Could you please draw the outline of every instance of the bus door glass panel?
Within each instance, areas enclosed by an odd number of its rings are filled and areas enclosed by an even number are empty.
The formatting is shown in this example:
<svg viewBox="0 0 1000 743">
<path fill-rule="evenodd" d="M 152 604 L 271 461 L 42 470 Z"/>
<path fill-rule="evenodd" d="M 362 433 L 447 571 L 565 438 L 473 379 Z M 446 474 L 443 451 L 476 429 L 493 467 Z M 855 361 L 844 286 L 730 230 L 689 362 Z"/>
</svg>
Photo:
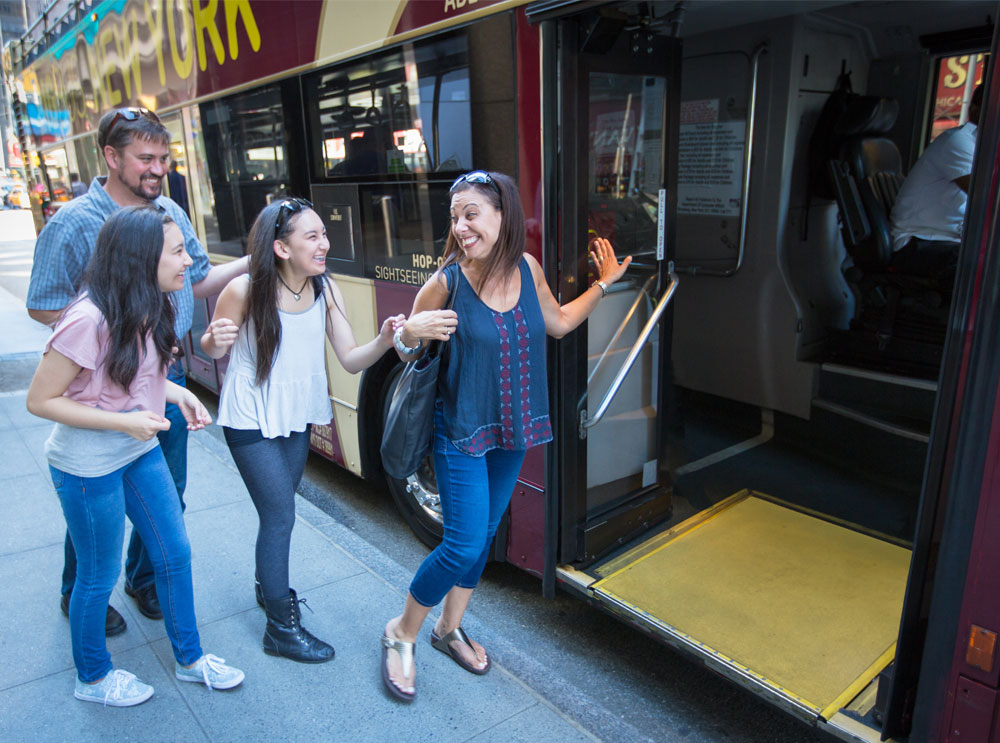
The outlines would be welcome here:
<svg viewBox="0 0 1000 743">
<path fill-rule="evenodd" d="M 632 254 L 634 266 L 608 296 L 601 301 L 587 323 L 587 415 L 593 416 L 656 303 L 658 192 L 663 179 L 663 121 L 665 82 L 661 77 L 601 72 L 589 73 L 587 231 L 588 241 L 601 236 L 611 241 L 619 258 Z M 657 402 L 661 373 L 658 333 L 653 333 L 600 424 L 590 429 L 587 438 L 587 513 L 607 507 L 628 494 L 656 483 L 658 467 Z"/>
<path fill-rule="evenodd" d="M 251 91 L 200 104 L 199 109 L 216 232 L 208 236 L 210 252 L 233 256 L 243 256 L 247 236 L 257 213 L 273 199 L 286 193 L 289 181 L 284 143 L 284 119 L 279 86 L 269 85 Z"/>
<path fill-rule="evenodd" d="M 94 177 L 104 174 L 106 168 L 104 161 L 103 154 L 99 153 L 97 147 L 96 136 L 86 136 L 74 140 L 68 147 L 69 160 L 71 172 L 76 172 L 80 177 L 81 182 L 89 188 Z"/>
<path fill-rule="evenodd" d="M 69 178 L 69 167 L 66 149 L 61 147 L 53 150 L 46 151 L 42 156 L 43 163 L 47 179 L 49 193 L 48 197 L 50 208 L 59 208 L 56 206 L 69 201 L 72 197 Z"/>
<path fill-rule="evenodd" d="M 193 106 L 183 110 L 183 115 L 189 150 L 192 154 L 191 167 L 188 174 L 191 197 L 189 203 L 190 215 L 196 231 L 203 244 L 209 252 L 219 252 L 218 247 L 221 243 L 221 235 L 215 213 L 215 201 L 205 144 L 205 134 L 201 118 L 200 106 Z"/>
<path fill-rule="evenodd" d="M 161 121 L 167 129 L 170 135 L 169 149 L 171 158 L 166 177 L 163 192 L 176 203 L 177 203 L 190 219 L 189 192 L 187 174 L 187 162 L 182 123 L 179 115 L 161 118 Z"/>
</svg>

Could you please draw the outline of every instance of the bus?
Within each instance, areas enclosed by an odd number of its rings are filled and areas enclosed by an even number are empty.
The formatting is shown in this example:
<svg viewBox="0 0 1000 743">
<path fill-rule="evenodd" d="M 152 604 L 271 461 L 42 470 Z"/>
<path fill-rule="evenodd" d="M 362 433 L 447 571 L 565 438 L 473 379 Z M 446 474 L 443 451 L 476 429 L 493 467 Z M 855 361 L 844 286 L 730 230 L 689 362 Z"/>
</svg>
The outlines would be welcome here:
<svg viewBox="0 0 1000 743">
<path fill-rule="evenodd" d="M 137 104 L 156 111 L 173 135 L 169 194 L 184 206 L 214 262 L 242 255 L 253 216 L 270 200 L 291 194 L 311 199 L 330 232 L 328 268 L 343 290 L 357 337 L 372 337 L 384 316 L 409 311 L 417 289 L 439 265 L 448 227 L 448 188 L 457 175 L 473 169 L 501 170 L 517 179 L 527 223 L 527 244 L 563 303 L 591 285 L 587 240 L 600 235 L 635 260 L 583 327 L 547 349 L 554 441 L 529 451 L 493 555 L 539 577 L 543 594 L 563 589 L 746 688 L 788 713 L 848 741 L 998 741 L 1000 683 L 1000 471 L 1000 294 L 1000 81 L 989 65 L 996 52 L 996 0 L 598 2 L 577 0 L 458 0 L 363 2 L 228 0 L 61 0 L 4 52 L 5 73 L 28 177 L 54 196 L 70 171 L 87 183 L 103 171 L 94 131 L 104 110 Z M 895 189 L 935 135 L 967 121 L 975 88 L 985 95 L 964 229 L 953 275 L 902 274 L 885 248 Z M 359 376 L 346 375 L 330 352 L 328 368 L 333 420 L 312 430 L 313 450 L 361 477 L 384 483 L 409 526 L 430 545 L 442 534 L 432 463 L 402 481 L 384 475 L 378 457 L 382 420 L 402 365 L 390 354 Z M 201 304 L 184 350 L 189 377 L 215 391 L 226 368 L 203 355 L 197 342 L 214 308 L 211 299 Z"/>
</svg>

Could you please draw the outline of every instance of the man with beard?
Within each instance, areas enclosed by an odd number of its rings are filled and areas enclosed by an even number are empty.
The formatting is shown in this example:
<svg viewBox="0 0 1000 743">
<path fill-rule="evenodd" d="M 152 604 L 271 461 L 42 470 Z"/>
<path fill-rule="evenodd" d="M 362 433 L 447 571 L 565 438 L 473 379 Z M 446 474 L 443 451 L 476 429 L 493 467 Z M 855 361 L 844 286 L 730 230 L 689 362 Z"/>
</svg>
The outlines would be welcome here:
<svg viewBox="0 0 1000 743">
<path fill-rule="evenodd" d="M 65 204 L 51 219 L 38 236 L 26 303 L 30 317 L 51 327 L 79 292 L 100 230 L 107 218 L 124 206 L 152 204 L 170 216 L 180 229 L 193 264 L 187 269 L 184 288 L 172 294 L 176 316 L 175 333 L 182 340 L 191 328 L 194 300 L 218 293 L 233 278 L 247 271 L 248 257 L 212 267 L 188 217 L 174 201 L 160 194 L 170 166 L 169 133 L 154 113 L 144 108 L 122 108 L 106 112 L 98 126 L 98 146 L 108 166 L 108 176 L 95 177 L 87 193 Z M 125 591 L 134 598 L 141 613 L 154 620 L 162 618 L 149 556 L 137 533 L 133 532 L 127 553 Z M 185 419 L 176 405 L 166 404 L 166 414 L 171 427 L 157 435 L 184 509 L 188 431 Z M 62 612 L 68 616 L 69 599 L 76 579 L 76 555 L 67 531 L 61 602 Z M 127 628 L 124 618 L 109 604 L 105 627 L 107 636 L 119 634 Z M 169 369 L 168 380 L 184 386 L 184 371 L 179 359 Z"/>
</svg>

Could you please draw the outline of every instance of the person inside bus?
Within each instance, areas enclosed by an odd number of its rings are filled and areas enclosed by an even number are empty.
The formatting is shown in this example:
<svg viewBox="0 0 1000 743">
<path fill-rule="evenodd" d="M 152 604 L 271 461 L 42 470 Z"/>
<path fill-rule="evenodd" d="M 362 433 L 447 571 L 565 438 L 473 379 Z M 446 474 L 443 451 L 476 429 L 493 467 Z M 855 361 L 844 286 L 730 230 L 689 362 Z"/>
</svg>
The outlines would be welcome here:
<svg viewBox="0 0 1000 743">
<path fill-rule="evenodd" d="M 215 295 L 235 276 L 246 272 L 248 260 L 244 258 L 212 267 L 188 217 L 172 200 L 160 194 L 168 170 L 170 134 L 153 112 L 143 108 L 121 108 L 108 111 L 99 121 L 97 143 L 108 167 L 108 175 L 95 177 L 86 193 L 63 206 L 41 230 L 36 244 L 26 303 L 30 317 L 51 327 L 79 291 L 101 227 L 111 215 L 124 206 L 152 204 L 172 218 L 185 237 L 185 247 L 194 264 L 186 271 L 184 286 L 172 295 L 175 309 L 175 336 L 183 341 L 191 326 L 195 299 Z M 161 619 L 153 568 L 140 534 L 134 530 L 127 552 L 125 591 L 135 599 L 139 612 L 152 619 Z M 166 417 L 173 425 L 157 434 L 175 485 L 183 511 L 186 480 L 188 430 L 179 407 L 170 403 L 166 407 Z M 67 531 L 60 606 L 67 617 L 76 575 L 76 557 L 71 538 Z M 106 630 L 109 637 L 127 629 L 124 618 L 110 605 L 107 612 Z M 186 377 L 179 358 L 170 364 L 169 380 L 184 387 Z"/>
<path fill-rule="evenodd" d="M 359 347 L 345 312 L 345 300 L 336 283 L 325 277 L 326 255 L 330 246 L 323 222 L 307 200 L 289 197 L 273 202 L 259 213 L 249 235 L 250 273 L 231 282 L 220 294 L 212 320 L 201 339 L 202 349 L 215 359 L 231 353 L 220 397 L 217 420 L 260 518 L 255 557 L 255 598 L 267 614 L 262 646 L 266 653 L 306 663 L 322 663 L 334 658 L 334 649 L 301 626 L 300 599 L 289 583 L 289 549 L 295 518 L 295 492 L 303 473 L 309 447 L 311 424 L 329 425 L 332 418 L 325 361 L 325 337 L 329 340 L 343 368 L 353 374 L 371 366 L 391 348 L 393 331 L 404 319 L 403 315 L 386 318 L 377 337 Z"/>
<path fill-rule="evenodd" d="M 901 273 L 928 276 L 954 277 L 965 214 L 984 88 L 980 84 L 972 95 L 965 124 L 942 133 L 930 144 L 915 164 L 901 186 L 890 215 L 891 232 L 894 255 L 890 265 Z"/>
<path fill-rule="evenodd" d="M 444 540 L 420 565 L 410 585 L 403 613 L 387 622 L 381 642 L 382 678 L 389 693 L 407 703 L 415 697 L 414 649 L 419 630 L 431 609 L 443 601 L 442 611 L 430 634 L 431 645 L 471 673 L 484 674 L 491 668 L 491 658 L 462 630 L 462 618 L 486 563 L 498 524 L 509 503 L 527 448 L 552 440 L 546 384 L 545 335 L 561 338 L 581 324 L 624 273 L 632 257 L 619 263 L 610 242 L 598 237 L 590 247 L 599 280 L 569 303 L 560 306 L 551 292 L 539 262 L 525 251 L 525 220 L 517 187 L 507 175 L 476 170 L 458 177 L 449 189 L 451 222 L 442 265 L 418 292 L 409 318 L 396 329 L 394 341 L 402 361 L 417 359 L 428 340 L 448 341 L 437 388 L 433 457 L 444 522 Z M 451 291 L 455 292 L 452 310 L 445 310 Z"/>
<path fill-rule="evenodd" d="M 167 294 L 181 290 L 192 261 L 185 250 L 185 238 L 170 216 L 148 205 L 121 209 L 106 221 L 98 236 L 82 290 L 58 320 L 29 388 L 26 403 L 30 413 L 56 422 L 45 446 L 50 472 L 76 551 L 79 566 L 68 610 L 76 675 L 75 698 L 115 706 L 133 706 L 149 699 L 154 689 L 123 669 L 114 668 L 106 646 L 105 629 L 108 601 L 119 576 L 126 515 L 145 540 L 168 619 L 164 623 L 176 660 L 175 678 L 221 689 L 233 688 L 243 682 L 244 672 L 226 665 L 223 659 L 202 652 L 194 609 L 190 549 L 179 501 L 156 434 L 172 425 L 164 416 L 166 400 L 180 408 L 186 427 L 196 431 L 212 421 L 207 410 L 191 391 L 166 379 L 176 343 L 173 305 Z"/>
</svg>

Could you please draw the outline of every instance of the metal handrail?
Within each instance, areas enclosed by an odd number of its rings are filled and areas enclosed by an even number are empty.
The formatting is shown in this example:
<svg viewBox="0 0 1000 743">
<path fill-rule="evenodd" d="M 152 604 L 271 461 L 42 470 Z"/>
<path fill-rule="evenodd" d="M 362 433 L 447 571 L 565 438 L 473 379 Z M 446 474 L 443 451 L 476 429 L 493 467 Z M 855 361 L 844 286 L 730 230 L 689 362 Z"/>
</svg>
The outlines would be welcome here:
<svg viewBox="0 0 1000 743">
<path fill-rule="evenodd" d="M 596 375 L 602 366 L 609 352 L 623 332 L 645 296 L 649 293 L 650 286 L 656 279 L 656 275 L 652 274 L 638 292 L 635 300 L 632 305 L 626 313 L 616 331 L 608 343 L 590 374 L 587 380 L 588 385 Z M 587 396 L 585 392 L 584 398 L 581 401 L 581 405 Z"/>
<path fill-rule="evenodd" d="M 751 80 L 747 116 L 741 197 L 738 252 L 736 264 L 726 269 L 714 269 L 695 264 L 677 264 L 677 270 L 694 276 L 703 275 L 727 278 L 733 276 L 742 268 L 745 252 L 748 216 L 748 203 L 752 166 L 757 94 L 760 56 L 768 50 L 768 42 L 762 42 L 751 55 Z"/>
<path fill-rule="evenodd" d="M 639 354 L 675 293 L 678 279 L 676 273 L 672 271 L 669 273 L 670 281 L 668 286 L 639 335 L 622 366 L 600 404 L 597 411 L 593 417 L 589 418 L 586 408 L 580 410 L 579 437 L 586 440 L 588 429 L 596 425 L 601 421 L 614 398 L 617 394 L 625 378 L 631 370 Z"/>
</svg>

